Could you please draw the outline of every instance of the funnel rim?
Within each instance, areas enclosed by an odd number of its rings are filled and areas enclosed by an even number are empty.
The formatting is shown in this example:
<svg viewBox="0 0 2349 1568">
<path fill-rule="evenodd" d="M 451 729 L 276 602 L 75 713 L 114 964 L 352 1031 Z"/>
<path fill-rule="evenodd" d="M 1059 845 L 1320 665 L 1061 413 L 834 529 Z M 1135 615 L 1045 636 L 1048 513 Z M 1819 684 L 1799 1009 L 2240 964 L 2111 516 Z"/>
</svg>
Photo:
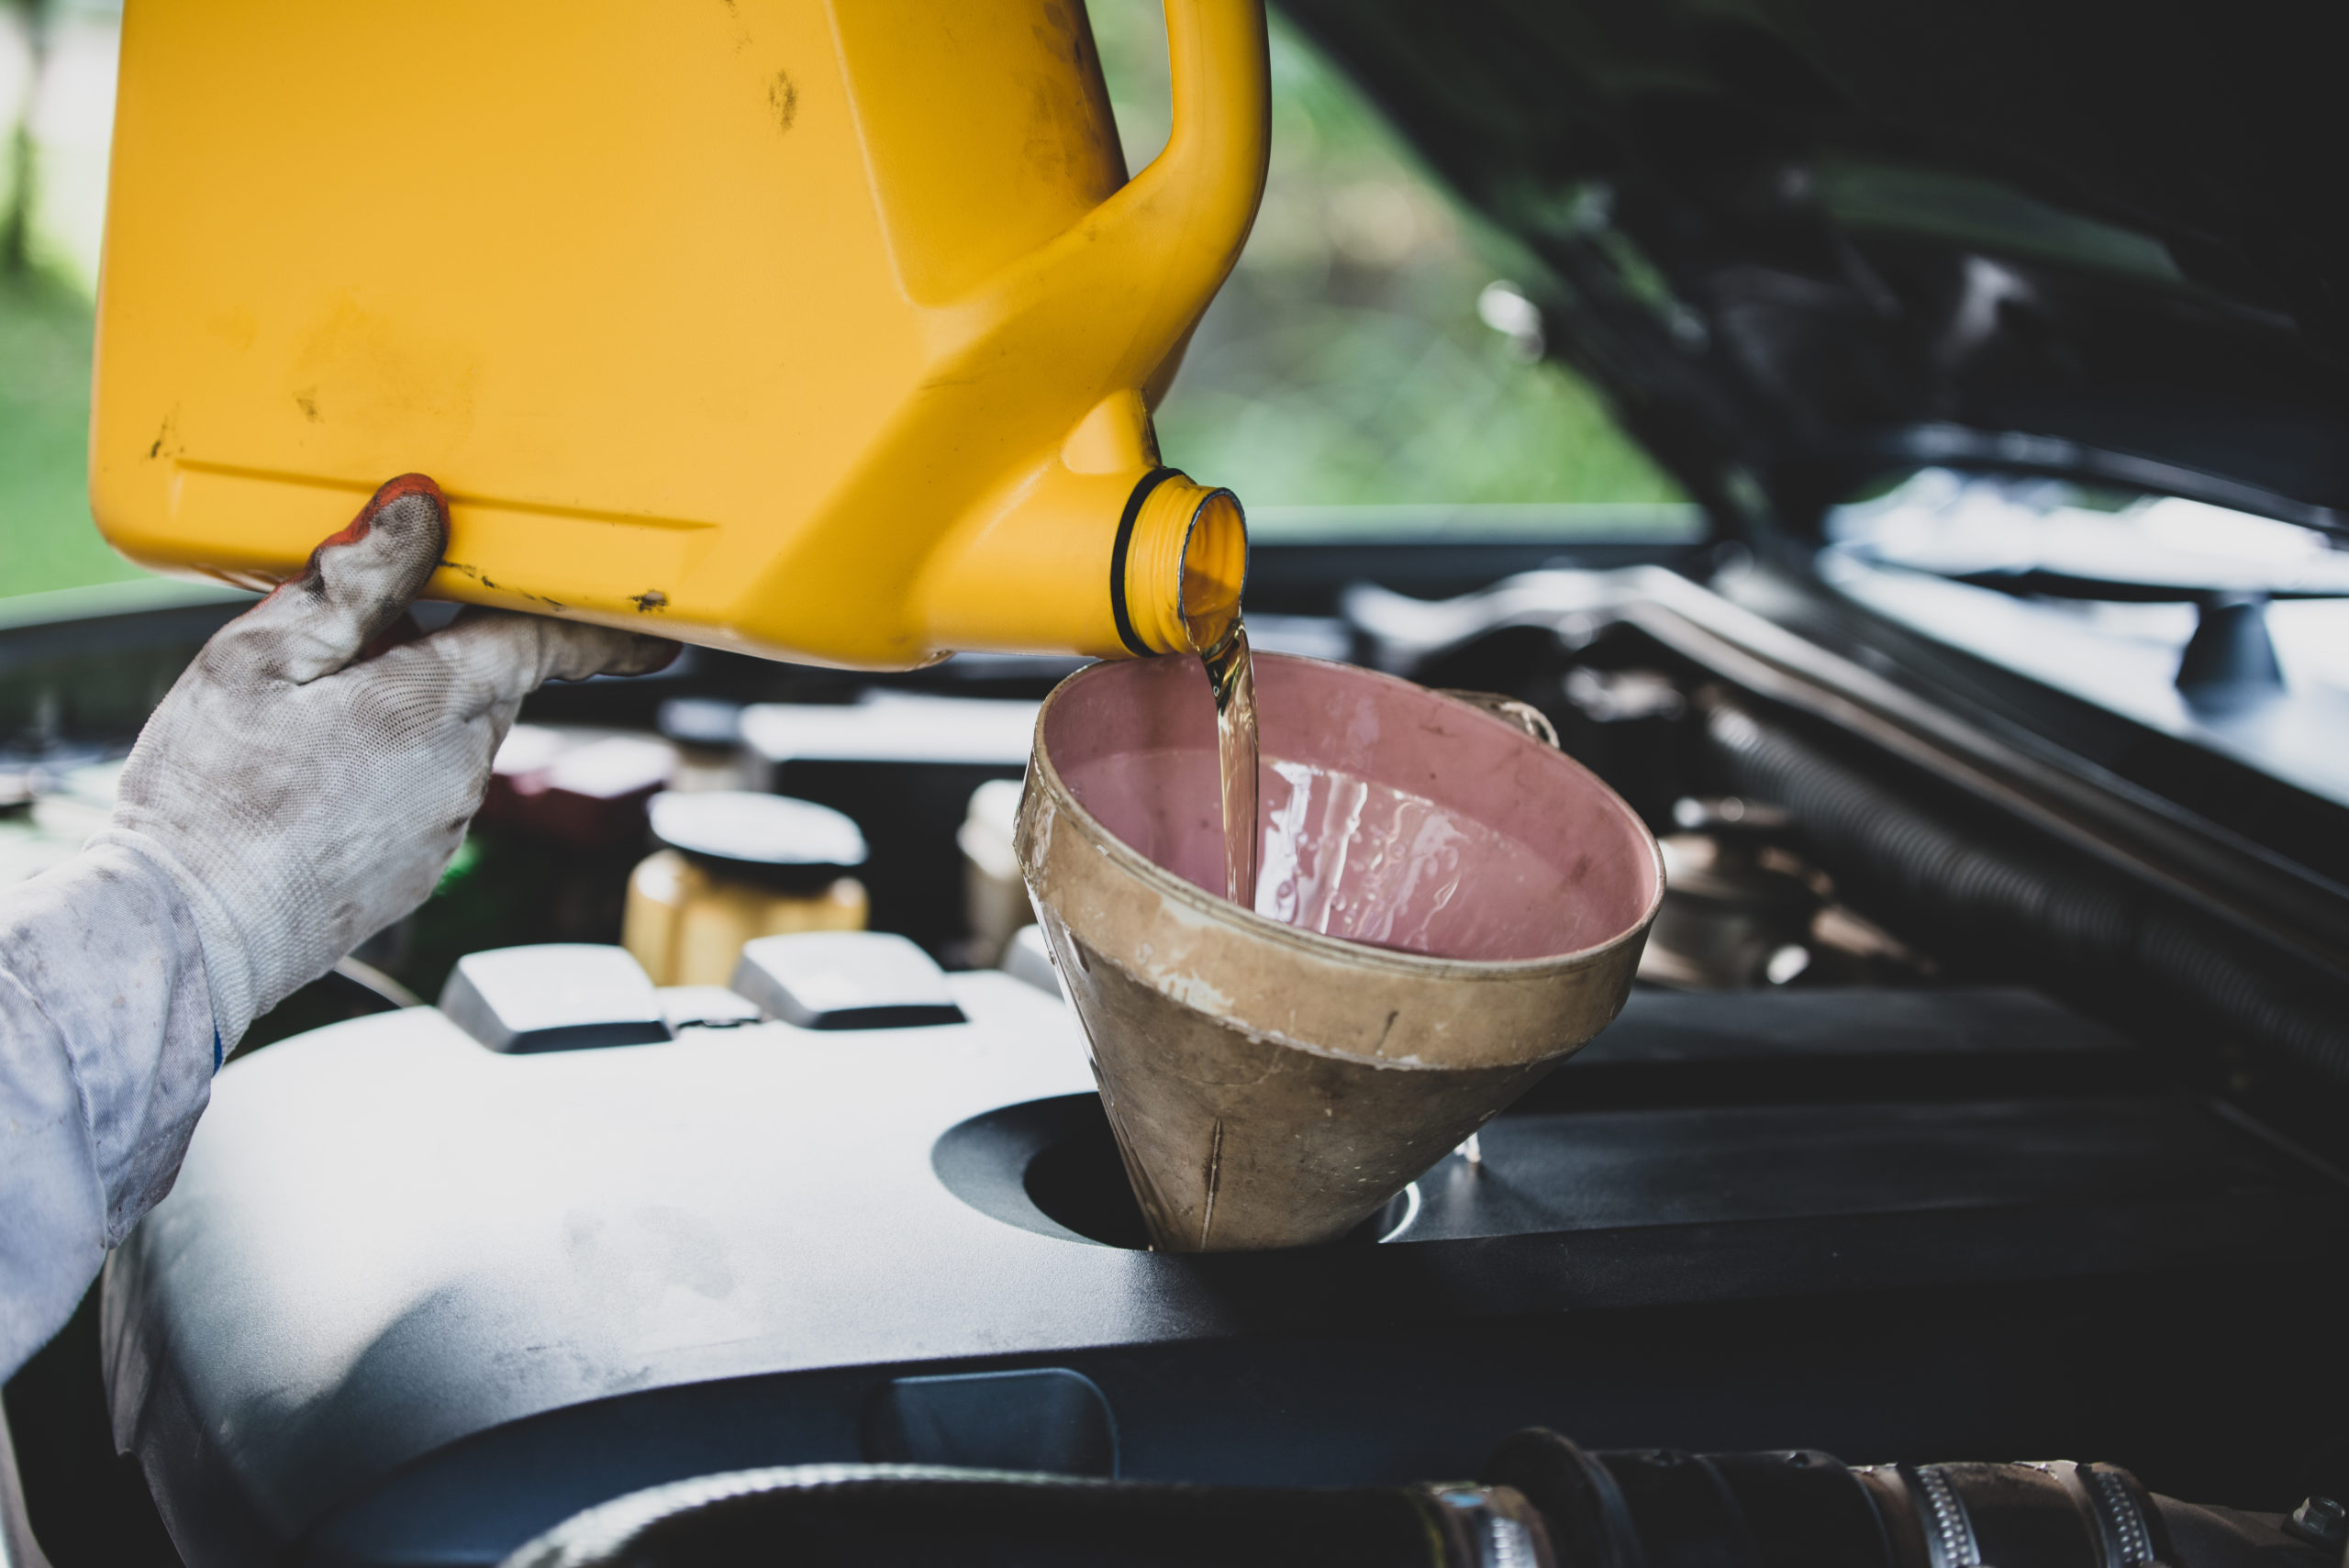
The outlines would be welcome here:
<svg viewBox="0 0 2349 1568">
<path fill-rule="evenodd" d="M 1253 656 L 1259 660 L 1324 667 L 1441 699 L 1555 757 L 1586 778 L 1616 810 L 1637 828 L 1653 873 L 1648 899 L 1638 918 L 1602 942 L 1571 951 L 1526 959 L 1482 960 L 1419 953 L 1347 940 L 1277 920 L 1197 886 L 1133 848 L 1085 807 L 1053 766 L 1044 740 L 1052 706 L 1077 684 L 1128 662 L 1099 662 L 1075 672 L 1058 684 L 1039 708 L 1030 751 L 1030 779 L 1043 782 L 1053 797 L 1054 811 L 1067 815 L 1114 862 L 1136 874 L 1147 886 L 1212 918 L 1315 956 L 1414 976 L 1462 980 L 1513 981 L 1594 966 L 1628 944 L 1642 940 L 1659 912 L 1665 889 L 1665 870 L 1657 839 L 1626 800 L 1578 760 L 1543 743 L 1495 715 L 1403 678 L 1358 665 L 1300 655 L 1264 652 Z"/>
</svg>

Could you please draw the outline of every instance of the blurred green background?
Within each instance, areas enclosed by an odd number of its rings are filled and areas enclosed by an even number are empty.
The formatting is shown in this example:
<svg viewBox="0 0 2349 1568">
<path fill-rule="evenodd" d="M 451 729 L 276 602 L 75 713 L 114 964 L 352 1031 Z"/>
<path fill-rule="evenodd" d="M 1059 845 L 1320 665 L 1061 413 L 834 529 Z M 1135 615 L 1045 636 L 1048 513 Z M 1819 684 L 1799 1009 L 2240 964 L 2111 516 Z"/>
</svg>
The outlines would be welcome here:
<svg viewBox="0 0 2349 1568">
<path fill-rule="evenodd" d="M 1158 421 L 1168 461 L 1233 489 L 1252 506 L 1377 503 L 1657 502 L 1682 499 L 1673 484 L 1620 433 L 1592 389 L 1554 364 L 1527 361 L 1517 344 L 1479 319 L 1478 297 L 1497 274 L 1479 256 L 1464 217 L 1417 164 L 1364 96 L 1275 12 L 1271 28 L 1274 128 L 1270 172 L 1263 207 L 1239 266 L 1202 324 Z M 1164 145 L 1169 121 L 1165 40 L 1159 0 L 1089 0 L 1095 28 L 1130 169 L 1139 169 Z"/>
<path fill-rule="evenodd" d="M 145 576 L 103 544 L 89 518 L 84 471 L 93 313 L 119 8 L 76 0 L 0 0 L 0 595 L 24 594 Z"/>
<path fill-rule="evenodd" d="M 1276 531 L 1280 506 L 1378 504 L 1676 501 L 1674 486 L 1620 434 L 1590 388 L 1479 319 L 1478 295 L 1495 280 L 1462 217 L 1413 163 L 1363 98 L 1276 17 L 1273 27 L 1274 152 L 1264 209 L 1238 269 L 1198 331 L 1159 423 L 1168 460 L 1237 492 Z M 0 0 L 0 595 L 17 595 L 144 576 L 105 547 L 90 522 L 83 470 L 92 327 L 118 11 L 102 0 Z M 1158 0 L 1090 0 L 1130 166 L 1139 169 L 1164 144 L 1168 118 L 1164 36 Z M 1408 526 L 1408 513 L 1375 526 Z"/>
</svg>

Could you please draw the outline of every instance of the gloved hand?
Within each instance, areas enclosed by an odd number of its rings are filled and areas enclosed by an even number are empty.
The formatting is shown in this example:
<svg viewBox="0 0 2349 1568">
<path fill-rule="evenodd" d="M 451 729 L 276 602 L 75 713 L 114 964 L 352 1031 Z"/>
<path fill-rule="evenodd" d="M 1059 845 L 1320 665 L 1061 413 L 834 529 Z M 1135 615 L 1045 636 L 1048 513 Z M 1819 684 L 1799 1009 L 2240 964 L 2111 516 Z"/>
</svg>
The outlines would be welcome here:
<svg viewBox="0 0 2349 1568">
<path fill-rule="evenodd" d="M 232 1046 L 250 1022 L 427 897 L 459 846 L 489 782 L 491 762 L 526 695 L 547 679 L 654 671 L 675 656 L 675 643 L 598 627 L 498 611 L 469 610 L 440 631 L 418 637 L 405 614 L 444 552 L 447 504 L 430 479 L 409 474 L 384 485 L 348 528 L 321 543 L 302 573 L 215 635 L 150 718 L 121 775 L 113 828 L 98 839 L 128 842 L 161 862 L 188 906 L 199 936 L 220 1043 Z"/>
</svg>

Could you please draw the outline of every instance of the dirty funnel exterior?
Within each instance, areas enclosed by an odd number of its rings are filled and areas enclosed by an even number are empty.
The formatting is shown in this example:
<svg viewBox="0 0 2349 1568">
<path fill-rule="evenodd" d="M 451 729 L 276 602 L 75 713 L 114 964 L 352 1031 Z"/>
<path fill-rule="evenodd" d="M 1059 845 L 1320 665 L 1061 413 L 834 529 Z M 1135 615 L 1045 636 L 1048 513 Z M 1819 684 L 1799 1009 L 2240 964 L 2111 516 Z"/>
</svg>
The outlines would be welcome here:
<svg viewBox="0 0 2349 1568">
<path fill-rule="evenodd" d="M 1181 575 L 1213 565 L 1236 595 L 1242 522 L 1229 495 L 1162 468 L 1149 414 L 1248 233 L 1264 179 L 1269 98 L 1262 0 L 1166 0 L 1174 120 L 1165 152 L 1130 181 L 1082 0 L 744 0 L 688 4 L 567 0 L 134 0 L 123 27 L 95 371 L 91 492 L 100 528 L 119 550 L 151 568 L 261 587 L 284 580 L 391 474 L 429 472 L 451 499 L 451 545 L 431 595 L 598 622 L 757 653 L 853 668 L 912 668 L 955 649 L 1121 654 L 1183 650 Z"/>
<path fill-rule="evenodd" d="M 1620 1010 L 1664 886 L 1660 855 L 1637 815 L 1585 768 L 1490 712 L 1391 677 L 1317 661 L 1258 655 L 1264 875 L 1257 914 L 1217 895 L 1223 873 L 1212 701 L 1196 661 L 1177 658 L 1093 666 L 1063 682 L 1041 709 L 1018 835 L 1020 863 L 1063 981 L 1085 1025 L 1103 1100 L 1156 1247 L 1177 1251 L 1256 1250 L 1317 1243 L 1342 1236 L 1602 1029 Z"/>
</svg>

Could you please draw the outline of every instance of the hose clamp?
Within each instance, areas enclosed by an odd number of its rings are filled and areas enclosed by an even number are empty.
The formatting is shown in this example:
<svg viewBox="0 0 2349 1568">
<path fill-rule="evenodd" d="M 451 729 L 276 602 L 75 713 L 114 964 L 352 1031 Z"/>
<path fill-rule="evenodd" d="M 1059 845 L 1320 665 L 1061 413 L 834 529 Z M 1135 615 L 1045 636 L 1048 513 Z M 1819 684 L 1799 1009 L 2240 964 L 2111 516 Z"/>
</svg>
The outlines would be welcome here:
<svg viewBox="0 0 2349 1568">
<path fill-rule="evenodd" d="M 1448 1515 L 1475 1552 L 1472 1568 L 1553 1568 L 1553 1557 L 1537 1514 L 1522 1496 L 1507 1486 L 1487 1487 L 1464 1484 L 1426 1487 L 1425 1495 Z"/>
<path fill-rule="evenodd" d="M 1970 1515 L 1958 1490 L 1943 1466 L 1936 1464 L 1914 1465 L 1903 1463 L 1897 1468 L 1916 1500 L 1932 1568 L 1983 1568 L 1983 1561 Z"/>
</svg>

